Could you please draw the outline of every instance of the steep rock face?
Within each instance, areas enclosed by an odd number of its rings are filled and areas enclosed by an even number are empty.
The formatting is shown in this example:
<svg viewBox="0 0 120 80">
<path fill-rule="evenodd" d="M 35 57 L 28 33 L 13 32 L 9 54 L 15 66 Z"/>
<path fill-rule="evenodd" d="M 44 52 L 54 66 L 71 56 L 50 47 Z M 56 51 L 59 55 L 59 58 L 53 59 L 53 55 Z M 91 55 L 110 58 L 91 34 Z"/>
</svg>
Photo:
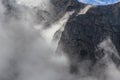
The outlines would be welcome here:
<svg viewBox="0 0 120 80">
<path fill-rule="evenodd" d="M 54 12 L 56 13 L 53 13 L 57 15 L 56 16 L 54 15 L 56 19 L 62 18 L 60 17 L 63 16 L 66 12 L 71 11 L 78 11 L 86 6 L 86 5 L 81 3 L 80 5 L 79 2 L 76 0 L 51 0 L 51 4 L 52 3 L 54 7 Z"/>
<path fill-rule="evenodd" d="M 82 62 L 84 62 L 84 66 L 87 60 L 90 64 L 89 66 L 87 65 L 90 70 L 91 68 L 99 63 L 106 65 L 108 61 L 114 62 L 117 66 L 119 63 L 120 57 L 119 59 L 120 51 L 120 3 L 117 3 L 117 4 L 102 6 L 94 6 L 88 10 L 86 14 L 78 15 L 73 14 L 68 21 L 65 27 L 65 29 L 60 40 L 59 45 L 57 50 L 58 54 L 60 49 L 61 49 L 67 54 L 69 58 L 71 63 L 70 70 L 72 72 L 78 72 L 78 67 L 79 65 L 82 66 Z M 82 5 L 84 4 L 79 4 Z"/>
</svg>

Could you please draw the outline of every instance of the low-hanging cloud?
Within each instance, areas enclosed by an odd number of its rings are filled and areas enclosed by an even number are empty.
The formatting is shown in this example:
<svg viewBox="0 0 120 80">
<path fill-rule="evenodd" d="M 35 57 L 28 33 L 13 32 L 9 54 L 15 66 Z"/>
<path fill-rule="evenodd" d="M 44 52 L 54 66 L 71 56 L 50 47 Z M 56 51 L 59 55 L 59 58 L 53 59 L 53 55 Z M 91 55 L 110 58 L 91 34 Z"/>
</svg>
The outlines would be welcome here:
<svg viewBox="0 0 120 80">
<path fill-rule="evenodd" d="M 51 41 L 47 41 L 47 39 L 48 39 L 52 40 L 54 35 L 59 28 L 62 32 L 65 24 L 71 14 L 66 13 L 64 17 L 63 15 L 55 24 L 49 25 L 49 29 L 44 31 L 43 27 L 46 27 L 45 23 L 48 24 L 50 19 L 53 19 L 54 15 L 50 15 L 54 12 L 54 10 L 53 8 L 50 7 L 54 7 L 50 2 L 50 0 L 29 0 L 31 1 L 23 0 L 0 0 L 0 80 L 119 80 L 120 78 L 120 74 L 119 69 L 115 66 L 113 62 L 106 61 L 107 63 L 107 67 L 103 71 L 104 75 L 103 75 L 100 78 L 93 74 L 100 74 L 98 73 L 90 73 L 94 75 L 87 75 L 85 71 L 82 74 L 85 76 L 81 76 L 81 74 L 70 74 L 69 71 L 69 60 L 65 54 L 62 51 L 60 52 L 64 54 L 56 54 L 54 50 L 51 46 Z M 45 17 L 45 21 L 40 19 L 36 18 L 36 7 L 38 7 L 39 13 L 43 15 L 39 16 L 41 18 Z M 45 34 L 47 35 L 49 31 L 50 28 L 51 35 L 49 34 L 51 36 L 46 37 Z M 51 13 L 42 14 L 44 13 L 40 11 L 46 11 Z M 49 11 L 49 7 L 51 11 L 52 9 L 53 11 L 53 12 Z M 102 44 L 100 48 L 104 47 Z M 105 75 L 107 77 L 103 78 L 103 76 Z M 40 23 L 36 22 L 40 20 Z M 85 64 L 83 62 L 83 68 Z M 43 4 L 42 6 L 38 5 Z M 30 5 L 28 5 L 29 3 L 30 1 Z M 41 7 L 43 7 L 45 8 L 41 8 Z M 104 58 L 103 61 L 105 60 Z"/>
</svg>

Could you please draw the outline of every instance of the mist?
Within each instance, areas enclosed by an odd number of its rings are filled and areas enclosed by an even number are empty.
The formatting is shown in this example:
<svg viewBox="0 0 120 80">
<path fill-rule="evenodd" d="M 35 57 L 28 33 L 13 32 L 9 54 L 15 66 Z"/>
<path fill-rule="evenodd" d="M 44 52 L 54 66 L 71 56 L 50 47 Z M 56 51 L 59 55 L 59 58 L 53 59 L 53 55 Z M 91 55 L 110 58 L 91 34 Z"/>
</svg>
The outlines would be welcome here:
<svg viewBox="0 0 120 80">
<path fill-rule="evenodd" d="M 54 5 L 50 2 L 50 0 L 15 0 L 0 0 L 0 52 L 0 80 L 120 80 L 120 72 L 118 67 L 110 60 L 109 53 L 114 53 L 115 56 L 118 56 L 116 49 L 106 54 L 107 57 L 104 57 L 102 60 L 107 64 L 106 68 L 102 69 L 98 68 L 95 70 L 101 70 L 100 73 L 101 77 L 97 77 L 98 72 L 90 73 L 94 75 L 90 75 L 86 74 L 86 71 L 82 68 L 86 66 L 85 62 L 83 62 L 83 67 L 79 66 L 79 69 L 83 69 L 82 73 L 80 74 L 72 74 L 69 72 L 70 60 L 69 60 L 67 55 L 61 50 L 62 54 L 58 54 L 55 52 L 63 30 L 64 30 L 65 25 L 70 16 L 75 12 L 73 11 L 64 13 L 64 15 L 60 16 L 60 19 L 55 19 L 57 15 L 54 9 Z M 105 46 L 106 52 L 112 48 L 107 45 L 113 43 L 108 39 L 106 39 L 106 40 L 100 43 L 99 47 L 104 48 Z M 82 10 L 80 11 L 78 15 L 85 14 L 90 7 L 91 9 L 91 6 L 87 6 Z M 112 45 L 113 49 L 114 45 Z M 80 76 L 83 75 L 85 76 Z"/>
<path fill-rule="evenodd" d="M 0 54 L 0 80 L 62 80 L 70 80 L 70 75 L 68 72 L 68 63 L 67 58 L 63 55 L 59 56 L 55 54 L 55 52 L 48 41 L 46 40 L 50 38 L 45 38 L 43 33 L 39 31 L 43 30 L 44 26 L 44 24 L 48 22 L 49 21 L 41 20 L 42 23 L 38 24 L 37 21 L 38 20 L 36 17 L 36 10 L 33 10 L 33 7 L 37 6 L 37 7 L 39 6 L 34 3 L 31 4 L 33 4 L 32 7 L 27 5 L 22 3 L 14 1 L 15 0 L 0 0 L 0 44 L 1 44 L 0 49 L 1 49 Z M 44 3 L 45 1 L 45 5 L 41 6 L 43 7 L 47 6 L 47 8 L 41 8 L 47 10 L 45 9 L 49 8 L 49 1 L 47 0 L 42 0 L 44 1 L 40 1 L 39 5 Z M 48 16 L 47 15 L 46 20 L 53 18 Z M 37 25 L 40 28 L 36 28 Z"/>
</svg>

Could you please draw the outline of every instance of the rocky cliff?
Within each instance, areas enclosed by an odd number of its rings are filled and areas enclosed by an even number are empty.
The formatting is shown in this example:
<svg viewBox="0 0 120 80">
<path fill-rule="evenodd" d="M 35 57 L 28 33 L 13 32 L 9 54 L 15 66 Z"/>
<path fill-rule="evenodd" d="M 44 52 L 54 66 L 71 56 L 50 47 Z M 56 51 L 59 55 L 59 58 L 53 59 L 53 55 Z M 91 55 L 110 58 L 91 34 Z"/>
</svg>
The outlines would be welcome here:
<svg viewBox="0 0 120 80">
<path fill-rule="evenodd" d="M 88 72 L 97 66 L 98 64 L 100 68 L 102 64 L 103 65 L 107 65 L 108 62 L 112 62 L 116 64 L 116 66 L 119 66 L 120 56 L 120 3 L 112 4 L 114 5 L 98 6 L 93 6 L 84 14 L 78 15 L 79 10 L 83 7 L 80 6 L 81 4 L 84 8 L 85 5 L 81 3 L 78 3 L 79 7 L 75 8 L 75 6 L 70 6 L 69 5 L 68 10 L 72 9 L 76 9 L 76 11 L 69 19 L 65 27 L 65 29 L 59 42 L 59 45 L 57 50 L 58 54 L 60 49 L 61 49 L 67 54 L 69 58 L 71 63 L 70 70 L 71 73 L 75 73 L 80 71 L 79 67 L 80 67 L 84 65 L 84 67 L 87 66 L 87 68 L 84 68 L 85 70 L 88 69 Z M 83 68 L 81 69 L 83 70 Z"/>
</svg>

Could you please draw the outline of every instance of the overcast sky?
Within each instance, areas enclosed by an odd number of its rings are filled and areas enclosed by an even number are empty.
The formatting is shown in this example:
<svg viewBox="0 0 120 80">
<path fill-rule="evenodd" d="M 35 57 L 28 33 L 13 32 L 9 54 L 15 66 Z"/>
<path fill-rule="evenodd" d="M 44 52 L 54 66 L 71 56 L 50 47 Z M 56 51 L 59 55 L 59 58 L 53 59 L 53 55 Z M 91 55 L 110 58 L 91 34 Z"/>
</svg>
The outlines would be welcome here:
<svg viewBox="0 0 120 80">
<path fill-rule="evenodd" d="M 80 2 L 89 4 L 96 5 L 106 5 L 116 3 L 120 1 L 120 0 L 77 0 Z"/>
</svg>

